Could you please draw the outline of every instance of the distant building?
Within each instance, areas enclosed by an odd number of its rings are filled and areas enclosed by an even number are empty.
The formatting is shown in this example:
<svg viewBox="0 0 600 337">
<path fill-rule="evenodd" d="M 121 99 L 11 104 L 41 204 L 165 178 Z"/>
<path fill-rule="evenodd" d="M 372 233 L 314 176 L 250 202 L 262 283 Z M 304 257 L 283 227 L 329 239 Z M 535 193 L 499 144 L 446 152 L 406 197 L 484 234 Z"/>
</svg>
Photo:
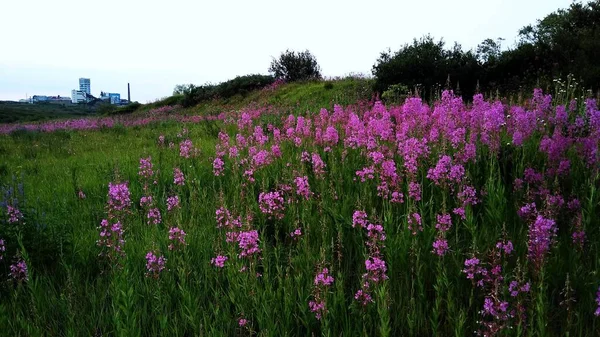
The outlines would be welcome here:
<svg viewBox="0 0 600 337">
<path fill-rule="evenodd" d="M 120 98 L 120 94 L 118 93 L 110 93 L 109 95 L 110 99 L 110 103 L 113 104 L 120 104 L 121 99 Z"/>
<path fill-rule="evenodd" d="M 111 104 L 117 104 L 115 105 L 121 104 L 120 94 L 118 93 L 113 93 L 101 92 L 100 99 L 104 101 L 108 101 Z"/>
<path fill-rule="evenodd" d="M 74 104 L 83 103 L 87 103 L 88 101 L 86 92 L 81 90 L 74 90 L 76 89 L 72 90 L 71 98 L 71 102 Z"/>
<path fill-rule="evenodd" d="M 89 96 L 91 93 L 91 86 L 90 79 L 88 78 L 79 78 L 79 91 L 81 91 L 87 93 Z"/>
<path fill-rule="evenodd" d="M 60 104 L 66 104 L 71 103 L 71 99 L 67 97 L 61 97 L 60 95 L 56 96 L 36 95 L 34 95 L 29 99 L 29 103 L 36 104 L 34 103 L 39 103 Z"/>
<path fill-rule="evenodd" d="M 42 95 L 33 95 L 31 98 L 31 102 L 33 103 L 37 103 L 44 102 L 48 100 L 48 96 Z"/>
</svg>

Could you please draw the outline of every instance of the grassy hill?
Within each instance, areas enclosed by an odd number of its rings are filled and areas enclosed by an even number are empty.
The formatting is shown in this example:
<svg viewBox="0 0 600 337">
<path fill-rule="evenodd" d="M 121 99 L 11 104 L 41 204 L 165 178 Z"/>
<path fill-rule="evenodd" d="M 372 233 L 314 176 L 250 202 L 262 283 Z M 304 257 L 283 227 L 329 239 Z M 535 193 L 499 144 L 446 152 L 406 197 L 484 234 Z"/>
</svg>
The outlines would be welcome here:
<svg viewBox="0 0 600 337">
<path fill-rule="evenodd" d="M 94 116 L 98 114 L 96 107 L 91 107 L 84 105 L 68 105 L 46 104 L 42 103 L 36 104 L 18 103 L 14 102 L 0 101 L 0 123 L 9 123 L 26 122 L 43 121 L 56 119 L 79 118 L 89 116 Z"/>
</svg>

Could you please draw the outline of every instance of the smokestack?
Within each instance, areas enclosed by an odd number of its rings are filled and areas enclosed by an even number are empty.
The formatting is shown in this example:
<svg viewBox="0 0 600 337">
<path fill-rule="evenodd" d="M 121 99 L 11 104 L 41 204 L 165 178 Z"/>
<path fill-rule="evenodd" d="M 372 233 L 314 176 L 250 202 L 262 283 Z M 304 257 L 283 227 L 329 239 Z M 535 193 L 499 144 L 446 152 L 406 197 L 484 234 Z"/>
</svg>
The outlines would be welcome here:
<svg viewBox="0 0 600 337">
<path fill-rule="evenodd" d="M 131 103 L 130 90 L 130 85 L 128 82 L 128 102 Z"/>
</svg>

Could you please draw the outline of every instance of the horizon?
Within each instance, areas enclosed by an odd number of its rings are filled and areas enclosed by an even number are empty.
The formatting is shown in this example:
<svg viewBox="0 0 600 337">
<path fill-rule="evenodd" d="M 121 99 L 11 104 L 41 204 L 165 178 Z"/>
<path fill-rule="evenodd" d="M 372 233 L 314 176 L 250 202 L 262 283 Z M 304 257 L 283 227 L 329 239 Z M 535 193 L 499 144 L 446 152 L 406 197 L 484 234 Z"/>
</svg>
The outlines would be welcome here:
<svg viewBox="0 0 600 337">
<path fill-rule="evenodd" d="M 432 0 L 402 4 L 381 0 L 369 4 L 335 1 L 325 4 L 312 0 L 301 4 L 285 5 L 269 0 L 252 3 L 238 2 L 200 4 L 182 0 L 154 6 L 136 0 L 125 4 L 112 0 L 104 1 L 101 6 L 79 3 L 72 0 L 60 0 L 49 4 L 40 0 L 30 0 L 5 5 L 8 16 L 0 24 L 0 30 L 20 33 L 5 36 L 8 51 L 0 54 L 0 100 L 17 101 L 35 95 L 71 97 L 71 89 L 79 89 L 78 78 L 90 78 L 92 95 L 98 96 L 101 91 L 119 93 L 125 98 L 130 83 L 132 101 L 146 103 L 170 96 L 176 85 L 217 83 L 248 74 L 267 74 L 271 61 L 287 49 L 298 51 L 309 50 L 316 58 L 325 77 L 345 76 L 351 73 L 369 75 L 380 53 L 389 49 L 395 51 L 405 44 L 429 34 L 436 40 L 442 39 L 449 49 L 456 41 L 466 50 L 473 50 L 486 38 L 504 38 L 502 50 L 515 45 L 519 29 L 559 9 L 568 7 L 572 1 L 562 0 L 522 2 L 495 0 L 484 3 L 473 0 L 463 0 L 450 3 Z M 376 18 L 368 18 L 368 13 L 374 13 Z M 286 17 L 293 9 L 295 16 Z"/>
</svg>

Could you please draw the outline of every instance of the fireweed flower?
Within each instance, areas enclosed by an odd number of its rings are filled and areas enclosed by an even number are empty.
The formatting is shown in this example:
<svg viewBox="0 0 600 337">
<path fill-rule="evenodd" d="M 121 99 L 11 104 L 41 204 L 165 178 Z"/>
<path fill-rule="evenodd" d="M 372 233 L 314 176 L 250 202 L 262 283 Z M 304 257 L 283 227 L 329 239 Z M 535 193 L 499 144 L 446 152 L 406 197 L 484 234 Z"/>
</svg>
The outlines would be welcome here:
<svg viewBox="0 0 600 337">
<path fill-rule="evenodd" d="M 326 164 L 323 161 L 318 153 L 312 153 L 311 157 L 312 161 L 312 165 L 315 175 L 320 176 L 324 175 L 325 171 Z"/>
<path fill-rule="evenodd" d="M 174 168 L 174 184 L 180 186 L 184 186 L 185 184 L 185 178 L 183 172 L 178 168 Z"/>
<path fill-rule="evenodd" d="M 109 199 L 108 203 L 109 209 L 115 211 L 119 212 L 125 210 L 131 206 L 130 191 L 129 191 L 127 182 L 121 183 L 114 183 L 110 182 L 109 185 L 109 190 L 108 195 Z"/>
<path fill-rule="evenodd" d="M 160 210 L 157 208 L 153 208 L 149 210 L 148 209 L 147 217 L 148 221 L 146 222 L 150 225 L 151 224 L 157 225 L 161 223 L 162 222 Z"/>
<path fill-rule="evenodd" d="M 218 157 L 214 159 L 213 164 L 213 172 L 215 176 L 219 176 L 223 174 L 224 168 L 224 161 L 219 157 Z"/>
<path fill-rule="evenodd" d="M 101 237 L 97 240 L 97 245 L 106 249 L 101 255 L 105 255 L 112 259 L 117 257 L 121 257 L 125 255 L 124 251 L 124 247 L 125 241 L 123 237 L 124 235 L 124 231 L 121 223 L 117 221 L 117 222 L 111 225 L 107 219 L 103 219 L 99 228 L 100 232 L 99 236 Z"/>
<path fill-rule="evenodd" d="M 357 225 L 363 228 L 366 228 L 368 224 L 366 212 L 357 210 L 355 210 L 353 214 L 353 218 L 352 227 L 356 227 Z"/>
<path fill-rule="evenodd" d="M 438 238 L 433 244 L 433 253 L 437 254 L 439 256 L 444 256 L 448 250 L 448 243 L 446 239 L 442 238 Z"/>
<path fill-rule="evenodd" d="M 423 231 L 422 222 L 421 217 L 419 213 L 408 214 L 408 220 L 407 218 L 408 225 L 408 229 L 411 231 L 413 235 L 417 235 L 417 231 Z"/>
<path fill-rule="evenodd" d="M 248 320 L 243 318 L 240 318 L 238 321 L 238 325 L 241 327 L 245 327 L 248 323 Z"/>
<path fill-rule="evenodd" d="M 153 177 L 154 173 L 153 169 L 153 165 L 151 161 L 151 157 L 147 157 L 149 158 L 140 158 L 140 162 L 138 175 L 143 178 L 145 179 L 149 179 Z"/>
<path fill-rule="evenodd" d="M 319 272 L 318 272 L 314 279 L 313 296 L 314 300 L 309 301 L 309 307 L 311 311 L 315 314 L 315 319 L 320 320 L 327 312 L 326 305 L 326 301 L 327 289 L 334 283 L 334 279 L 331 275 L 330 277 L 328 268 L 324 268 Z"/>
<path fill-rule="evenodd" d="M 258 233 L 255 229 L 250 231 L 240 232 L 237 237 L 238 245 L 240 250 L 239 257 L 248 257 L 257 254 L 261 251 L 258 246 L 259 236 L 258 238 Z"/>
<path fill-rule="evenodd" d="M 10 224 L 19 222 L 23 217 L 23 215 L 20 211 L 20 210 L 15 207 L 11 206 L 12 205 L 7 205 L 8 224 L 9 223 Z"/>
<path fill-rule="evenodd" d="M 283 193 L 277 191 L 267 192 L 268 193 L 261 192 L 259 195 L 259 207 L 262 213 L 268 215 L 270 220 L 272 218 L 279 219 L 283 219 L 285 209 L 284 202 Z"/>
<path fill-rule="evenodd" d="M 300 196 L 307 200 L 310 199 L 311 194 L 310 187 L 308 182 L 308 178 L 307 176 L 303 176 L 301 177 L 297 177 L 294 179 L 296 186 L 296 193 Z"/>
<path fill-rule="evenodd" d="M 191 140 L 187 139 L 186 139 L 179 144 L 180 148 L 180 157 L 186 158 L 190 158 L 193 148 L 193 144 Z"/>
<path fill-rule="evenodd" d="M 143 207 L 148 207 L 152 205 L 153 201 L 153 197 L 150 195 L 148 196 L 142 196 L 140 199 L 140 206 Z"/>
<path fill-rule="evenodd" d="M 328 268 L 323 268 L 321 272 L 316 275 L 314 281 L 314 285 L 318 286 L 320 285 L 329 286 L 334 282 L 334 278 L 333 277 L 329 275 L 329 271 Z"/>
<path fill-rule="evenodd" d="M 158 256 L 155 252 L 151 251 L 146 254 L 146 270 L 147 268 L 146 276 L 149 277 L 158 278 L 160 274 L 165 268 L 166 260 L 164 256 Z"/>
<path fill-rule="evenodd" d="M 542 266 L 546 256 L 550 249 L 557 231 L 555 220 L 545 218 L 539 214 L 535 221 L 529 226 L 528 257 L 538 269 Z"/>
<path fill-rule="evenodd" d="M 596 298 L 597 308 L 595 312 L 595 316 L 599 316 L 600 318 L 600 286 L 596 295 Z"/>
<path fill-rule="evenodd" d="M 296 239 L 303 235 L 302 234 L 301 228 L 296 228 L 291 234 L 290 232 L 290 236 L 294 239 Z"/>
<path fill-rule="evenodd" d="M 225 263 L 228 259 L 228 256 L 218 255 L 216 257 L 211 259 L 211 264 L 219 268 L 223 268 Z"/>
<path fill-rule="evenodd" d="M 170 211 L 176 208 L 179 208 L 180 204 L 179 196 L 175 195 L 167 198 L 167 210 Z"/>
<path fill-rule="evenodd" d="M 452 224 L 451 218 L 449 214 L 439 214 L 435 217 L 437 217 L 437 222 L 435 226 L 435 228 L 441 232 L 446 232 L 451 228 Z"/>
<path fill-rule="evenodd" d="M 185 247 L 187 244 L 185 240 L 185 238 L 187 234 L 181 229 L 177 227 L 171 227 L 169 230 L 169 235 L 168 237 L 170 241 L 169 247 L 168 245 L 169 250 L 176 250 Z"/>
<path fill-rule="evenodd" d="M 10 275 L 12 279 L 18 282 L 21 282 L 28 281 L 28 269 L 27 265 L 23 259 L 20 259 L 15 263 L 10 266 Z"/>
<path fill-rule="evenodd" d="M 0 261 L 4 260 L 3 259 L 4 253 L 6 251 L 5 242 L 3 239 L 0 239 Z"/>
<path fill-rule="evenodd" d="M 238 217 L 233 216 L 229 210 L 223 207 L 221 207 L 215 211 L 215 219 L 217 223 L 217 228 L 223 228 L 233 229 L 242 227 L 242 220 L 241 216 L 236 216 Z"/>
</svg>

